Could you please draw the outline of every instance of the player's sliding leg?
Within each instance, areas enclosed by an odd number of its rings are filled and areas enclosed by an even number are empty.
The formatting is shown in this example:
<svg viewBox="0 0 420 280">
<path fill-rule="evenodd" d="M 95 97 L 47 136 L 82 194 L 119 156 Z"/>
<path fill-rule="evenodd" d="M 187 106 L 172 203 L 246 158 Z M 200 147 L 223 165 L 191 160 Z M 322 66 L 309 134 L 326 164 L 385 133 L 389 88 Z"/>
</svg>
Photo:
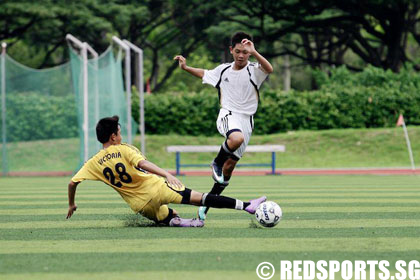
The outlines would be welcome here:
<svg viewBox="0 0 420 280">
<path fill-rule="evenodd" d="M 199 205 L 216 208 L 220 208 L 242 210 L 246 211 L 250 214 L 254 214 L 258 206 L 267 200 L 265 196 L 245 202 L 240 200 L 229 197 L 217 195 L 206 193 L 203 194 L 192 190 L 190 198 L 190 204 L 195 205 Z M 199 219 L 183 219 L 178 216 L 173 216 L 169 214 L 167 218 L 160 223 L 166 223 L 170 226 L 175 227 L 204 227 L 204 221 Z"/>
<path fill-rule="evenodd" d="M 240 200 L 234 198 L 218 195 L 207 193 L 201 193 L 191 190 L 190 197 L 190 204 L 200 206 L 205 206 L 215 208 L 221 208 L 230 209 L 243 210 L 251 214 L 254 214 L 259 204 L 266 201 L 266 197 L 264 196 L 257 199 L 254 199 L 248 202 L 244 202 Z"/>
<path fill-rule="evenodd" d="M 267 200 L 265 196 L 246 202 L 229 197 L 205 193 L 200 193 L 186 188 L 182 191 L 176 193 L 183 198 L 175 202 L 178 203 L 200 206 L 204 206 L 216 208 L 221 208 L 243 210 L 251 214 L 254 214 L 258 206 Z M 149 207 L 143 208 L 141 214 L 155 221 L 160 224 L 163 224 L 174 227 L 200 227 L 204 226 L 204 221 L 197 219 L 183 219 L 178 216 L 177 212 L 165 205 L 158 206 L 158 208 L 153 207 L 153 203 Z"/>
</svg>

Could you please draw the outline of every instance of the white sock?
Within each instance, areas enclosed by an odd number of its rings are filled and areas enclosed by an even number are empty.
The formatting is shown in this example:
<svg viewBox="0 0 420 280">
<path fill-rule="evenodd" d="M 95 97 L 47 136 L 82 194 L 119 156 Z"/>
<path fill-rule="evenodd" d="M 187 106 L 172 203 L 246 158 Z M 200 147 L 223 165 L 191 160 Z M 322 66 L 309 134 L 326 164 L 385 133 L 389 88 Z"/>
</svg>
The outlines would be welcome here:
<svg viewBox="0 0 420 280">
<path fill-rule="evenodd" d="M 240 200 L 236 199 L 236 203 L 235 208 L 237 210 L 243 210 L 244 208 L 244 203 Z"/>
</svg>

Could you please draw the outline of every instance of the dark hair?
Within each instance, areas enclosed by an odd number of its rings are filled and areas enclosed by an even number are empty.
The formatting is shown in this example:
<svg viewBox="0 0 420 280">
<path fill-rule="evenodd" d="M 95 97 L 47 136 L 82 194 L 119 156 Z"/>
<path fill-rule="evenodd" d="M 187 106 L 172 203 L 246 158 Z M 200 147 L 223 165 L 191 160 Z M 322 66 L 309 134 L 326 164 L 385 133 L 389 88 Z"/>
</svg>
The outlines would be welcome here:
<svg viewBox="0 0 420 280">
<path fill-rule="evenodd" d="M 119 116 L 115 115 L 114 116 L 101 119 L 97 124 L 96 129 L 97 140 L 103 144 L 109 141 L 110 136 L 114 133 L 115 134 L 119 133 L 118 132 L 119 120 Z"/>
<path fill-rule="evenodd" d="M 240 44 L 243 39 L 247 39 L 251 41 L 253 41 L 253 40 L 252 36 L 244 32 L 243 32 L 239 31 L 241 32 L 237 32 L 232 36 L 231 41 L 231 45 L 233 49 L 238 43 Z"/>
</svg>

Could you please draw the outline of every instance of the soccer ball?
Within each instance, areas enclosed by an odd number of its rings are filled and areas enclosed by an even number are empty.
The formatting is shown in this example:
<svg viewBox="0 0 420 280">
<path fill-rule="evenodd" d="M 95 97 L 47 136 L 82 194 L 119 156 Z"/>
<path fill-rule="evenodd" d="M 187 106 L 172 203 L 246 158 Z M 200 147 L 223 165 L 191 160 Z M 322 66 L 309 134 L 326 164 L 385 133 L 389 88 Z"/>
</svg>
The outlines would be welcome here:
<svg viewBox="0 0 420 280">
<path fill-rule="evenodd" d="M 267 201 L 265 202 L 260 204 L 256 210 L 255 215 L 255 217 L 257 221 L 261 226 L 266 227 L 273 227 L 277 225 L 280 221 L 282 217 L 282 211 L 279 205 L 276 203 L 272 201 Z"/>
</svg>

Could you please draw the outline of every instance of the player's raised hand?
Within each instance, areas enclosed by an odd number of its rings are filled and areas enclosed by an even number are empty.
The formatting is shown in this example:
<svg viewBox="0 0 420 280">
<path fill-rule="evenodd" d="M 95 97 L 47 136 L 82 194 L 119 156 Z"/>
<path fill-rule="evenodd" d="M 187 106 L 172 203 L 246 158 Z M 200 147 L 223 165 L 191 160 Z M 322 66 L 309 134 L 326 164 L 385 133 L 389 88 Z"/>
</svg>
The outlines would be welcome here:
<svg viewBox="0 0 420 280">
<path fill-rule="evenodd" d="M 255 53 L 256 52 L 255 47 L 253 42 L 247 39 L 243 39 L 241 42 L 241 43 L 244 47 L 251 55 Z"/>
<path fill-rule="evenodd" d="M 181 69 L 185 70 L 186 66 L 187 66 L 186 64 L 186 60 L 182 55 L 178 55 L 174 57 L 174 60 L 178 60 L 179 66 Z"/>
<path fill-rule="evenodd" d="M 73 214 L 77 209 L 77 205 L 73 204 L 75 205 L 70 205 L 68 211 L 68 213 L 66 219 L 72 218 L 71 217 Z"/>
</svg>

